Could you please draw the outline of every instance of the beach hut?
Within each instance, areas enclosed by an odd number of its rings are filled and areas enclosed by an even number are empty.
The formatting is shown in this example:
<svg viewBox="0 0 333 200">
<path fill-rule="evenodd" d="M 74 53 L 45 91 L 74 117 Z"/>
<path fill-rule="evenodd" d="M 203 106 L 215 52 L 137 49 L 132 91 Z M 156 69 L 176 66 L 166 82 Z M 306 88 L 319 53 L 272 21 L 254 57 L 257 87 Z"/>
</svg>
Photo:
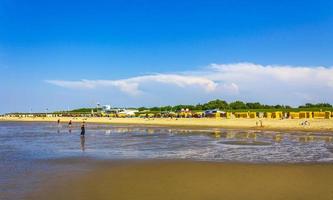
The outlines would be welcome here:
<svg viewBox="0 0 333 200">
<path fill-rule="evenodd" d="M 325 119 L 326 113 L 324 112 L 313 112 L 313 118 L 318 119 Z"/>
<path fill-rule="evenodd" d="M 299 117 L 300 119 L 307 118 L 312 118 L 312 112 L 304 111 L 300 111 L 299 113 Z"/>
<path fill-rule="evenodd" d="M 249 118 L 249 113 L 247 112 L 235 112 L 235 117 L 238 118 Z"/>
<path fill-rule="evenodd" d="M 272 113 L 270 112 L 265 112 L 264 115 L 264 117 L 268 119 L 272 118 Z"/>
<path fill-rule="evenodd" d="M 299 112 L 289 112 L 289 117 L 292 119 L 299 119 Z"/>
<path fill-rule="evenodd" d="M 191 111 L 188 110 L 190 109 L 181 109 L 181 110 L 178 114 L 179 117 L 182 118 L 189 118 L 193 116 L 191 115 L 193 115 Z"/>
<path fill-rule="evenodd" d="M 257 116 L 256 117 L 256 112 L 249 112 L 249 118 L 256 118 Z"/>
<path fill-rule="evenodd" d="M 124 113 L 119 113 L 118 112 L 117 117 L 122 118 L 124 118 L 128 116 Z"/>
<path fill-rule="evenodd" d="M 195 112 L 195 114 L 194 112 L 192 116 L 195 118 L 201 118 L 203 116 L 203 112 Z"/>
<path fill-rule="evenodd" d="M 283 115 L 284 114 L 280 111 L 275 111 L 277 112 L 272 112 L 272 118 L 277 119 L 282 119 Z"/>
<path fill-rule="evenodd" d="M 143 118 L 145 118 L 147 114 L 143 113 L 142 113 L 138 115 L 138 117 Z"/>
<path fill-rule="evenodd" d="M 232 113 L 230 112 L 226 112 L 225 115 L 226 119 L 228 119 L 232 118 Z"/>
<path fill-rule="evenodd" d="M 325 119 L 330 119 L 331 117 L 331 112 L 330 111 L 326 111 L 325 114 Z"/>
<path fill-rule="evenodd" d="M 300 111 L 299 113 L 299 117 L 300 119 L 307 118 L 307 112 L 303 111 Z"/>
<path fill-rule="evenodd" d="M 178 117 L 183 118 L 187 117 L 186 116 L 186 113 L 183 111 L 182 111 L 178 113 Z"/>
<path fill-rule="evenodd" d="M 109 117 L 116 117 L 116 114 L 115 113 L 111 113 L 110 112 Z"/>
<path fill-rule="evenodd" d="M 307 118 L 313 118 L 313 113 L 311 112 L 307 112 Z"/>
</svg>

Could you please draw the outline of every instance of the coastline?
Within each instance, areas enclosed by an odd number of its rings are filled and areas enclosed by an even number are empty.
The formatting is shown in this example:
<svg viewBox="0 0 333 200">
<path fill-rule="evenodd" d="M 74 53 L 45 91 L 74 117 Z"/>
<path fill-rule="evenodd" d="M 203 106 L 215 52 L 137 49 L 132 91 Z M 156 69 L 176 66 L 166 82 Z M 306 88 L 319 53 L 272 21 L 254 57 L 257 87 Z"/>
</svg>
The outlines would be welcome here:
<svg viewBox="0 0 333 200">
<path fill-rule="evenodd" d="M 81 117 L 26 117 L 22 118 L 16 117 L 0 117 L 0 122 L 57 122 L 58 118 L 63 123 L 68 123 L 70 120 L 74 123 L 83 123 L 81 122 L 92 123 L 110 124 L 119 125 L 137 125 L 160 126 L 183 127 L 196 127 L 215 128 L 238 129 L 264 130 L 281 131 L 302 131 L 307 132 L 311 131 L 322 132 L 333 132 L 333 119 L 285 119 L 281 120 L 277 119 L 231 119 L 199 118 L 151 118 L 147 119 L 143 118 L 120 118 L 98 117 L 91 117 L 87 118 Z M 311 124 L 306 126 L 299 125 L 306 120 Z M 263 126 L 256 126 L 256 123 L 260 120 L 262 120 Z"/>
<path fill-rule="evenodd" d="M 80 159 L 75 158 L 46 161 L 53 165 L 57 165 L 61 170 L 53 175 L 57 175 L 55 180 L 46 173 L 41 175 L 43 179 L 50 181 L 40 183 L 40 187 L 28 194 L 25 199 L 115 199 L 135 199 L 140 200 L 159 199 L 163 200 L 176 199 L 220 199 L 239 200 L 243 199 L 256 200 L 267 199 L 278 200 L 299 199 L 308 200 L 313 199 L 324 200 L 333 199 L 333 190 L 331 186 L 333 182 L 333 165 L 320 163 L 296 164 L 273 164 L 269 163 L 261 164 L 204 162 L 175 160 L 147 160 L 137 161 L 133 160 L 107 161 Z M 84 170 L 79 173 L 74 174 L 64 171 L 68 166 Z"/>
</svg>

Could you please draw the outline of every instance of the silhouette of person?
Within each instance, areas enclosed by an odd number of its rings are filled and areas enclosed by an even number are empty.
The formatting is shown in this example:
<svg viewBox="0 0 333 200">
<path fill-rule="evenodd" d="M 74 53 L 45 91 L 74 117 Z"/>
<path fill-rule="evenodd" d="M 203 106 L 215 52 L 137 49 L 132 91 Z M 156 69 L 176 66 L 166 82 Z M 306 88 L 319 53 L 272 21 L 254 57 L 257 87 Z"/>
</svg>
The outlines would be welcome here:
<svg viewBox="0 0 333 200">
<path fill-rule="evenodd" d="M 84 122 L 81 126 L 81 136 L 84 136 L 85 134 L 85 127 Z"/>
<path fill-rule="evenodd" d="M 57 133 L 60 133 L 61 124 L 60 123 L 60 119 L 58 119 L 57 122 L 57 129 L 58 127 Z"/>
<path fill-rule="evenodd" d="M 72 130 L 71 131 L 72 125 L 72 121 L 70 120 L 68 124 L 69 132 L 70 134 Z"/>
</svg>

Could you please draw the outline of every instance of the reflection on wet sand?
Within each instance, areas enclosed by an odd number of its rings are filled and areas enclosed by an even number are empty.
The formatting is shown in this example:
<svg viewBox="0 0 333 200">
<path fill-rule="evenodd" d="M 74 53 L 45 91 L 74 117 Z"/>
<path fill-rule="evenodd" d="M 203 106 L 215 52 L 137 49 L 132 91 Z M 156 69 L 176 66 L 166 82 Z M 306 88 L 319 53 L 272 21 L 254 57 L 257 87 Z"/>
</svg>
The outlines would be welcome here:
<svg viewBox="0 0 333 200">
<path fill-rule="evenodd" d="M 283 136 L 280 134 L 277 134 L 273 135 L 273 140 L 278 143 L 279 143 L 283 140 Z"/>
<path fill-rule="evenodd" d="M 326 136 L 325 138 L 325 142 L 328 143 L 332 143 L 333 139 L 333 137 L 331 136 Z"/>
<path fill-rule="evenodd" d="M 309 136 L 300 136 L 298 139 L 300 143 L 307 143 L 313 141 L 313 137 Z"/>
<path fill-rule="evenodd" d="M 294 140 L 300 143 L 306 143 L 319 140 L 324 141 L 327 143 L 331 143 L 333 140 L 333 136 L 324 136 L 306 135 L 282 133 L 277 132 L 257 131 L 250 131 L 252 130 L 245 131 L 233 130 L 213 129 L 203 130 L 180 128 L 160 128 L 154 127 L 148 128 L 126 127 L 114 127 L 106 132 L 106 135 L 109 135 L 111 132 L 116 133 L 134 133 L 154 134 L 158 133 L 189 134 L 207 134 L 217 139 L 224 139 L 228 140 L 233 139 L 244 141 L 244 140 L 255 141 L 263 139 L 270 136 L 270 140 L 273 142 L 279 143 L 286 139 L 286 135 L 290 135 L 289 140 Z"/>
<path fill-rule="evenodd" d="M 99 125 L 89 125 L 88 135 L 94 136 L 89 139 L 90 148 L 88 152 L 85 146 L 85 138 L 81 138 L 81 151 L 88 155 L 93 154 L 99 154 L 99 152 L 108 152 L 107 156 L 120 158 L 124 157 L 129 158 L 137 158 L 138 156 L 143 159 L 156 158 L 179 159 L 179 158 L 221 161 L 225 160 L 232 161 L 242 161 L 259 162 L 268 160 L 274 162 L 278 161 L 297 162 L 323 160 L 333 160 L 333 157 L 327 149 L 333 144 L 333 133 L 297 132 L 289 132 L 254 130 L 245 130 L 214 128 L 199 128 L 176 127 L 132 126 L 114 126 L 97 124 Z M 103 134 L 95 134 L 99 132 Z M 255 148 L 261 148 L 260 150 Z"/>
<path fill-rule="evenodd" d="M 246 137 L 247 139 L 251 139 L 256 140 L 257 136 L 257 134 L 255 133 L 250 133 L 252 132 L 248 133 L 247 132 Z"/>
<path fill-rule="evenodd" d="M 85 151 L 85 136 L 83 135 L 80 136 L 81 150 L 84 151 Z"/>
<path fill-rule="evenodd" d="M 298 136 L 298 141 L 301 143 L 306 143 L 318 141 L 324 141 L 326 143 L 332 143 L 333 139 L 333 137 L 331 136 L 317 136 L 311 135 L 308 135 L 304 136 Z"/>
<path fill-rule="evenodd" d="M 150 134 L 154 134 L 154 129 L 146 129 L 146 133 Z"/>
<path fill-rule="evenodd" d="M 220 138 L 221 136 L 221 131 L 215 130 L 214 132 L 215 138 Z"/>
<path fill-rule="evenodd" d="M 301 143 L 307 143 L 315 141 L 323 141 L 327 143 L 332 143 L 333 139 L 333 136 L 329 136 L 323 135 L 319 136 L 310 134 L 306 135 L 287 133 L 274 132 L 251 130 L 246 131 L 242 130 L 234 130 L 212 129 L 202 129 L 180 128 L 175 128 L 153 127 L 111 127 L 110 129 L 106 130 L 105 135 L 110 135 L 113 133 L 123 133 L 134 134 L 139 133 L 151 135 L 154 134 L 207 134 L 215 138 L 214 139 L 243 141 L 247 140 L 250 142 L 264 140 L 270 140 L 271 142 L 280 143 L 286 139 L 295 141 Z"/>
<path fill-rule="evenodd" d="M 258 146 L 262 146 L 271 145 L 271 143 L 269 142 L 256 141 L 252 140 L 254 141 L 225 141 L 221 142 L 222 144 L 235 145 L 243 145 Z"/>
<path fill-rule="evenodd" d="M 226 135 L 226 137 L 224 138 L 228 139 L 232 139 L 236 137 L 236 133 L 234 132 L 227 132 Z"/>
</svg>

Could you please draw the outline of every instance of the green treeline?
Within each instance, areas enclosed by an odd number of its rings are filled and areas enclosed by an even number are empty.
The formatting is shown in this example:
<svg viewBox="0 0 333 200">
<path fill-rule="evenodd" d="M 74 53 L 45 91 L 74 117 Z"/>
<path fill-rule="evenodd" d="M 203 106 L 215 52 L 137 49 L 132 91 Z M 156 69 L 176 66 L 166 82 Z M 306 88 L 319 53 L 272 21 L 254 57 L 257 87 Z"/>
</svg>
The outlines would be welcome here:
<svg viewBox="0 0 333 200">
<path fill-rule="evenodd" d="M 223 100 L 217 99 L 216 99 L 203 104 L 191 105 L 181 105 L 169 106 L 153 107 L 149 108 L 143 107 L 138 108 L 139 111 L 149 110 L 152 111 L 179 111 L 179 110 L 187 108 L 191 110 L 197 110 L 197 111 L 213 109 L 228 110 L 261 110 L 265 109 L 284 110 L 296 109 L 288 105 L 270 105 L 262 104 L 258 102 L 248 102 L 248 103 L 241 101 L 237 101 L 231 102 L 229 103 Z M 315 104 L 307 103 L 307 104 L 299 106 L 298 109 L 305 108 L 332 108 L 332 105 L 327 103 L 321 103 Z"/>
<path fill-rule="evenodd" d="M 194 111 L 200 111 L 214 109 L 218 109 L 228 111 L 237 110 L 241 111 L 250 110 L 254 110 L 258 111 L 263 110 L 279 110 L 283 111 L 288 110 L 295 110 L 293 111 L 302 110 L 319 110 L 323 109 L 329 110 L 333 110 L 332 104 L 326 103 L 320 103 L 314 104 L 308 103 L 301 105 L 296 108 L 294 108 L 288 105 L 270 105 L 262 104 L 258 102 L 250 102 L 236 101 L 228 103 L 227 101 L 216 99 L 203 104 L 189 105 L 181 105 L 154 107 L 141 107 L 137 108 L 140 112 L 145 111 L 159 112 L 162 111 L 179 111 L 182 109 L 188 109 Z M 79 113 L 91 113 L 92 109 L 95 113 L 96 112 L 101 110 L 101 108 L 97 109 L 98 108 L 81 108 L 79 109 L 72 110 L 68 112 Z"/>
</svg>

